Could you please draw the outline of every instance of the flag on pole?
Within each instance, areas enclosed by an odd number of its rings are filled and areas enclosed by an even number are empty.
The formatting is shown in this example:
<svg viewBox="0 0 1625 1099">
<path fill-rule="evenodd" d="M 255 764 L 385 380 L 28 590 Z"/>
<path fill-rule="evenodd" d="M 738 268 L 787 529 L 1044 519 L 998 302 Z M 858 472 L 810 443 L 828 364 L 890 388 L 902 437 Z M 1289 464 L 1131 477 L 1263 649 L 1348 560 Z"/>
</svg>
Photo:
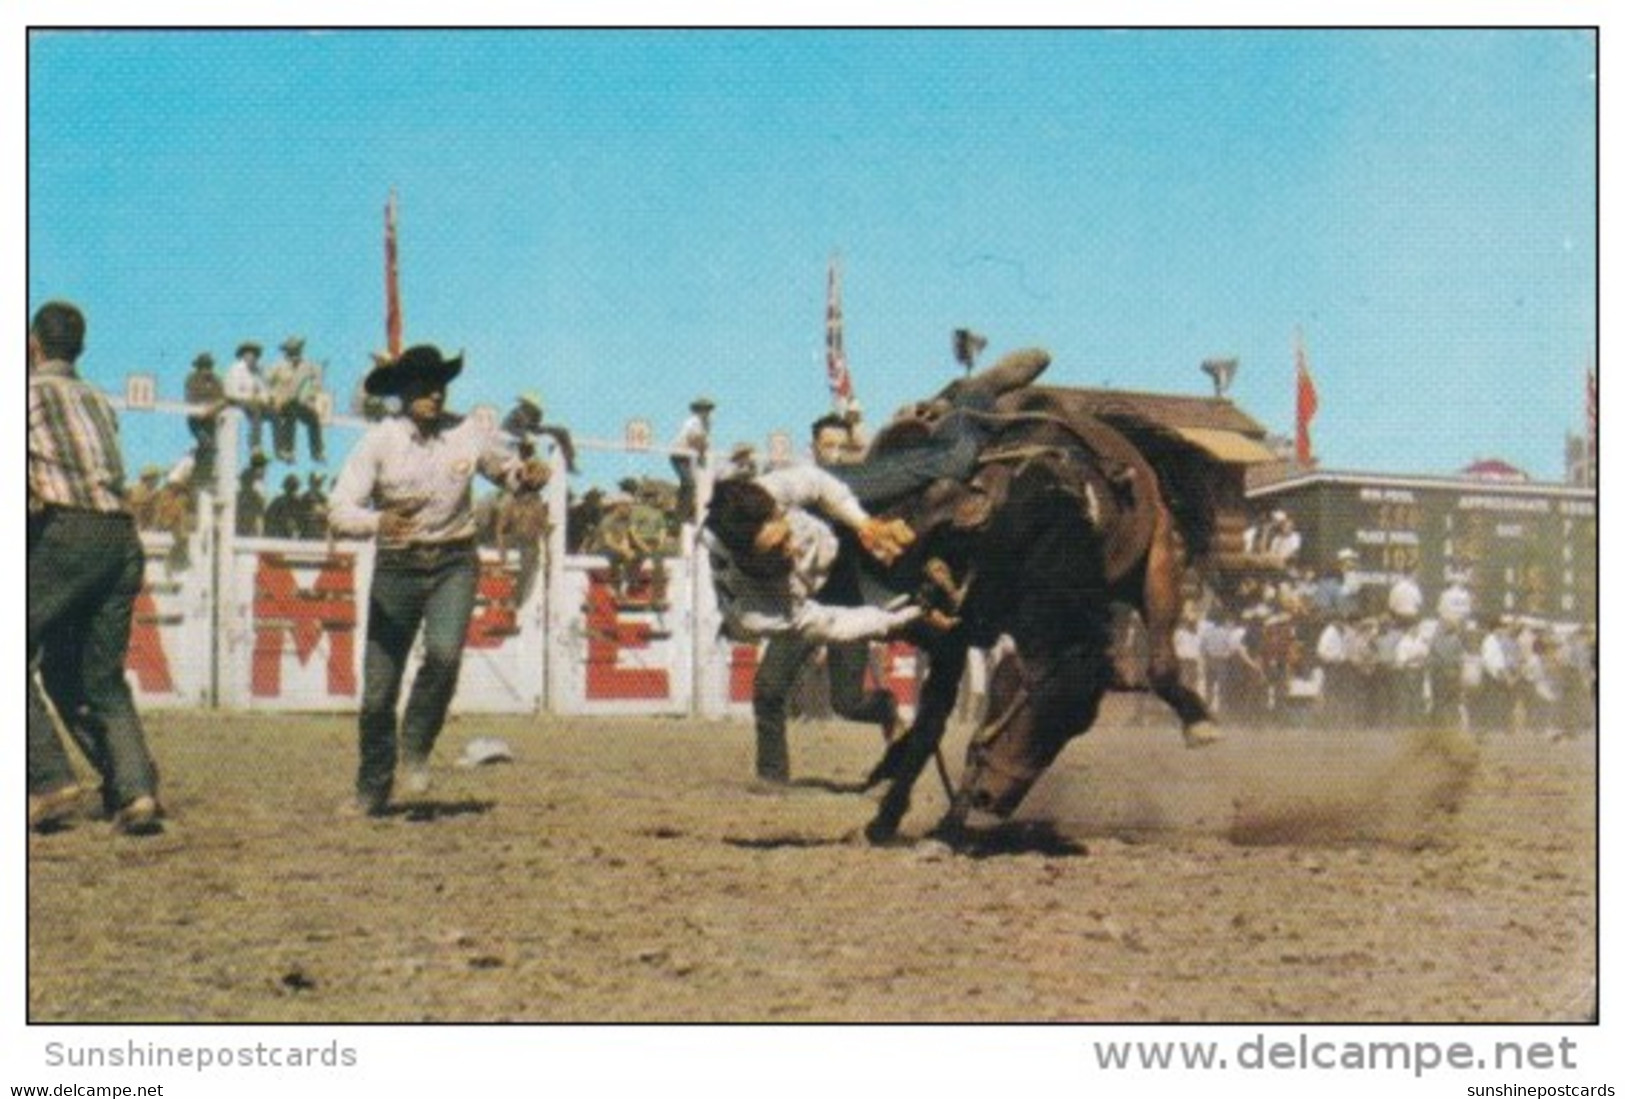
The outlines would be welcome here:
<svg viewBox="0 0 1625 1099">
<path fill-rule="evenodd" d="M 844 348 L 839 262 L 832 256 L 829 266 L 826 323 L 826 359 L 827 377 L 833 405 L 838 414 L 846 415 L 854 396 L 852 383 Z"/>
<path fill-rule="evenodd" d="M 396 211 L 395 193 L 391 191 L 385 210 L 385 247 L 386 341 L 388 352 L 392 359 L 399 356 L 402 350 L 402 316 L 399 289 Z"/>
<path fill-rule="evenodd" d="M 1310 466 L 1314 463 L 1309 427 L 1318 410 L 1318 396 L 1314 382 L 1309 370 L 1306 353 L 1300 331 L 1296 339 L 1296 459 L 1299 465 Z"/>
</svg>

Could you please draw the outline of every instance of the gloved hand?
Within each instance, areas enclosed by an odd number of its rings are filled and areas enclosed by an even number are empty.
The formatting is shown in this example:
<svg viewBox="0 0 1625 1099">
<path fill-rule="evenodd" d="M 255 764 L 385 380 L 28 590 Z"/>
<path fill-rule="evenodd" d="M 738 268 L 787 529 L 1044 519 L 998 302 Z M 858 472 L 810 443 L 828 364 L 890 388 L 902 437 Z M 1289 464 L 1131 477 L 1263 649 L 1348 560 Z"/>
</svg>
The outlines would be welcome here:
<svg viewBox="0 0 1625 1099">
<path fill-rule="evenodd" d="M 873 517 L 864 522 L 857 531 L 860 542 L 864 549 L 883 564 L 890 565 L 903 555 L 915 540 L 915 534 L 905 521 L 898 519 L 888 519 Z"/>
</svg>

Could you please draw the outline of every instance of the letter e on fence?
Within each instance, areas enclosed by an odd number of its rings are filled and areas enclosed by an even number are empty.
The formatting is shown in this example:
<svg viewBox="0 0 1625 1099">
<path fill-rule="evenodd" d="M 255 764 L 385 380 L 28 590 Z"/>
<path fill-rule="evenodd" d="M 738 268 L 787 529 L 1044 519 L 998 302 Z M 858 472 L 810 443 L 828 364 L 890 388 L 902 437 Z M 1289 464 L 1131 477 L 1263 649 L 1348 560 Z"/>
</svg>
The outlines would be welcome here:
<svg viewBox="0 0 1625 1099">
<path fill-rule="evenodd" d="M 649 623 L 621 621 L 606 570 L 596 568 L 590 572 L 587 596 L 587 638 L 586 694 L 591 701 L 668 699 L 671 694 L 669 670 L 662 668 L 623 668 L 618 665 L 621 649 L 635 650 L 649 648 L 651 629 Z"/>
</svg>

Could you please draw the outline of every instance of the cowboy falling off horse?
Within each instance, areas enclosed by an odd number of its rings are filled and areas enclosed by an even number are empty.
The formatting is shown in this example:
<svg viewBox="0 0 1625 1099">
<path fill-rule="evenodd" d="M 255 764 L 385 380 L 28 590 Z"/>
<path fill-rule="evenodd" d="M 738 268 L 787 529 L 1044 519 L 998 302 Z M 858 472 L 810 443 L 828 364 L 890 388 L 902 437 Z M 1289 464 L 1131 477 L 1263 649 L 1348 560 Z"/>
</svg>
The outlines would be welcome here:
<svg viewBox="0 0 1625 1099">
<path fill-rule="evenodd" d="M 1108 689 L 1148 689 L 1175 710 L 1188 747 L 1204 747 L 1220 739 L 1204 702 L 1181 682 L 1173 645 L 1188 551 L 1207 545 L 1211 497 L 1190 482 L 1199 468 L 1168 431 L 1131 414 L 1097 415 L 1083 393 L 1033 385 L 1051 361 L 1047 352 L 1032 348 L 1015 352 L 901 413 L 877 438 L 865 462 L 826 468 L 802 466 L 717 482 L 702 528 L 725 635 L 742 642 L 785 635 L 823 644 L 902 637 L 926 652 L 927 669 L 913 726 L 891 740 L 863 787 L 889 786 L 865 835 L 876 844 L 894 840 L 920 772 L 938 752 L 970 648 L 1012 639 L 1015 655 L 999 663 L 989 686 L 987 714 L 971 739 L 965 773 L 934 836 L 958 847 L 973 842 L 978 818 L 1006 819 L 1069 740 L 1090 728 Z M 1133 607 L 1144 621 L 1150 658 L 1144 684 L 1123 682 L 1110 652 L 1109 607 L 1115 601 Z M 1178 519 L 1165 494 L 1165 481 L 1179 493 Z"/>
</svg>

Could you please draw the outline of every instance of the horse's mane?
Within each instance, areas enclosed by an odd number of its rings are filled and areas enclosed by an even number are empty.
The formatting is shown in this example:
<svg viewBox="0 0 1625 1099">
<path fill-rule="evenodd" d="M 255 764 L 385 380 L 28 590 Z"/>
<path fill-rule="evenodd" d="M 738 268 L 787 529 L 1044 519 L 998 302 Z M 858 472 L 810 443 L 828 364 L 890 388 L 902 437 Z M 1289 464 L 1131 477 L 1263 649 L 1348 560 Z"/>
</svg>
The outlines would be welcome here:
<svg viewBox="0 0 1625 1099">
<path fill-rule="evenodd" d="M 1097 418 L 1114 428 L 1132 443 L 1156 473 L 1167 505 L 1183 538 L 1189 555 L 1194 559 L 1205 556 L 1212 542 L 1218 505 L 1212 457 L 1176 432 L 1129 407 L 1103 402 L 1091 410 Z"/>
</svg>

